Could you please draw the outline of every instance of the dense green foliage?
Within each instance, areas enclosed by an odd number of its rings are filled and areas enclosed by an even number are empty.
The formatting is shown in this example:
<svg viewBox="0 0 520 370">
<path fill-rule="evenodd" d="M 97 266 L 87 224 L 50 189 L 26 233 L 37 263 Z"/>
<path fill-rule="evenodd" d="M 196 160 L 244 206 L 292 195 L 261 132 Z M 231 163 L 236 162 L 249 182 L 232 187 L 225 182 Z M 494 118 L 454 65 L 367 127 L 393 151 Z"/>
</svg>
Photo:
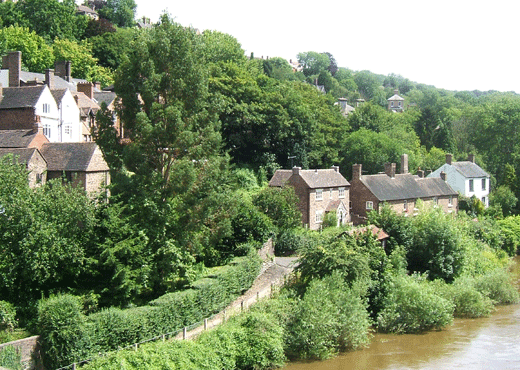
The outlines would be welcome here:
<svg viewBox="0 0 520 370">
<path fill-rule="evenodd" d="M 0 349 L 0 367 L 12 370 L 22 370 L 23 368 L 21 361 L 21 353 L 17 349 L 12 346 L 7 346 Z"/>
</svg>

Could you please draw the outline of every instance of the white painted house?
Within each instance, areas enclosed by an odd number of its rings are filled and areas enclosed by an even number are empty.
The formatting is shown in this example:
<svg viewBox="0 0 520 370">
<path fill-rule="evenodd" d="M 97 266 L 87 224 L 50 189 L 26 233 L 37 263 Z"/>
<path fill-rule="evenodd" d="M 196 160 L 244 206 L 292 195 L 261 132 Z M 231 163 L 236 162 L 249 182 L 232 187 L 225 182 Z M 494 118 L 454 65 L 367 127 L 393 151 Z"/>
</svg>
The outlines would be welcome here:
<svg viewBox="0 0 520 370">
<path fill-rule="evenodd" d="M 53 89 L 51 91 L 59 110 L 59 120 L 56 132 L 52 140 L 49 136 L 49 142 L 82 142 L 82 125 L 80 119 L 80 110 L 73 95 L 69 89 Z"/>
<path fill-rule="evenodd" d="M 427 177 L 441 177 L 441 172 L 446 173 L 447 181 L 450 186 L 461 194 L 466 197 L 470 197 L 474 196 L 482 201 L 485 206 L 489 207 L 490 175 L 475 163 L 474 155 L 470 154 L 467 161 L 452 162 L 452 154 L 446 154 L 446 163 L 432 173 Z"/>
</svg>

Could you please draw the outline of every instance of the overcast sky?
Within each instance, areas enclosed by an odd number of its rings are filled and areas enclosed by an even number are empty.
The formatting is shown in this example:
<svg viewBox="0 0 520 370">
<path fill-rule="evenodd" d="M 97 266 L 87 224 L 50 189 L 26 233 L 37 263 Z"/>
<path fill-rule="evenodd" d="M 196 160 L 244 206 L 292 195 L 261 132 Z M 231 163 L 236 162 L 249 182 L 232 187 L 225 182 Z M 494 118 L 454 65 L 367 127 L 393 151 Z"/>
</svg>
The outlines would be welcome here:
<svg viewBox="0 0 520 370">
<path fill-rule="evenodd" d="M 165 9 L 180 24 L 204 30 L 216 30 L 235 36 L 248 56 L 252 51 L 256 57 L 283 57 L 287 59 L 297 59 L 297 53 L 306 51 L 329 52 L 336 58 L 338 66 L 358 71 L 365 70 L 384 75 L 395 73 L 414 81 L 450 90 L 491 90 L 520 92 L 520 0 L 483 1 L 479 0 L 420 0 L 384 1 L 380 0 L 306 1 L 267 0 L 255 2 L 236 0 L 161 1 L 153 0 L 136 0 L 138 17 L 145 15 L 155 23 Z"/>
</svg>

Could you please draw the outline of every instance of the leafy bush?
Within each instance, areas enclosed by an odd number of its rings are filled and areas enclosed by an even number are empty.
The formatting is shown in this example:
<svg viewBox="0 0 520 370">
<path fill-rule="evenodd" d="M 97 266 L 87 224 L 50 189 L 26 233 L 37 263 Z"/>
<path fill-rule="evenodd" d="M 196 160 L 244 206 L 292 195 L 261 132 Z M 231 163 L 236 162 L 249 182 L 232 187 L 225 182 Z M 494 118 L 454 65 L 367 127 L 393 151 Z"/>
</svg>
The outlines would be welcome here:
<svg viewBox="0 0 520 370">
<path fill-rule="evenodd" d="M 511 216 L 505 218 L 502 220 L 498 220 L 497 223 L 502 234 L 504 239 L 504 244 L 503 249 L 507 252 L 509 256 L 514 256 L 520 248 L 520 216 Z"/>
<path fill-rule="evenodd" d="M 14 306 L 10 303 L 5 301 L 0 301 L 0 331 L 4 330 L 12 332 L 16 328 L 17 324 L 16 318 L 16 310 Z"/>
<path fill-rule="evenodd" d="M 384 300 L 384 307 L 379 313 L 377 317 L 377 326 L 378 330 L 383 332 L 406 333 L 418 333 L 433 329 L 439 329 L 447 325 L 451 324 L 453 318 L 454 306 L 450 301 L 437 295 L 428 284 L 427 280 L 421 281 L 422 278 L 415 276 L 399 276 L 392 281 L 388 281 L 388 293 Z"/>
<path fill-rule="evenodd" d="M 21 353 L 15 347 L 11 346 L 7 346 L 0 349 L 0 367 L 5 368 L 11 370 L 22 370 L 23 368 L 21 361 Z"/>
<path fill-rule="evenodd" d="M 475 286 L 478 291 L 492 300 L 496 304 L 506 304 L 517 303 L 519 299 L 519 293 L 515 286 L 511 282 L 511 277 L 505 269 L 496 269 L 476 278 Z"/>
<path fill-rule="evenodd" d="M 493 300 L 477 291 L 473 285 L 466 282 L 457 284 L 452 287 L 453 295 L 453 302 L 455 306 L 454 315 L 455 317 L 476 318 L 489 316 L 494 309 Z"/>
<path fill-rule="evenodd" d="M 253 204 L 256 206 L 270 218 L 279 231 L 286 230 L 301 226 L 301 213 L 298 207 L 299 200 L 294 191 L 294 188 L 290 186 L 282 187 L 281 188 L 267 187 L 258 194 L 253 200 Z"/>
<path fill-rule="evenodd" d="M 308 359 L 324 359 L 330 357 L 340 350 L 355 349 L 368 343 L 370 322 L 367 311 L 362 299 L 350 288 L 340 273 L 337 272 L 320 280 L 314 280 L 308 288 L 302 300 L 295 309 L 293 318 L 289 321 L 286 336 L 286 342 L 287 352 L 290 357 Z"/>
<path fill-rule="evenodd" d="M 305 245 L 309 242 L 309 238 L 306 234 L 306 231 L 302 229 L 288 229 L 280 232 L 276 238 L 275 245 L 275 255 L 280 256 L 285 256 L 292 255 L 299 251 Z"/>
<path fill-rule="evenodd" d="M 79 298 L 71 295 L 66 294 L 52 297 L 40 301 L 38 308 L 38 330 L 41 337 L 43 353 L 44 353 L 43 360 L 46 368 L 57 368 L 68 365 L 81 358 L 87 355 L 89 347 L 85 318 L 81 311 L 81 302 Z"/>
</svg>

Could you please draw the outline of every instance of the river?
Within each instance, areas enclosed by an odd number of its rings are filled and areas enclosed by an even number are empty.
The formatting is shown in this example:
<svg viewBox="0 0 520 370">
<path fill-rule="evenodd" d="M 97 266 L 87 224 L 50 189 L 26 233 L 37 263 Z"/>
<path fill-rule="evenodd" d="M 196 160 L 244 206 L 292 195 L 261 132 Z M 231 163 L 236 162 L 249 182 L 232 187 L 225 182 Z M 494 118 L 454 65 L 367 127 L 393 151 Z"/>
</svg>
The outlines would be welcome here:
<svg viewBox="0 0 520 370">
<path fill-rule="evenodd" d="M 505 306 L 499 306 L 491 317 L 478 319 L 455 319 L 453 325 L 441 331 L 436 331 L 418 335 L 403 335 L 375 334 L 369 346 L 364 349 L 343 354 L 333 359 L 319 362 L 301 363 L 291 363 L 283 370 L 337 370 L 372 369 L 393 370 L 416 369 L 440 370 L 455 369 L 520 369 L 520 304 Z M 515 274 L 520 280 L 520 258 L 516 256 Z"/>
</svg>

